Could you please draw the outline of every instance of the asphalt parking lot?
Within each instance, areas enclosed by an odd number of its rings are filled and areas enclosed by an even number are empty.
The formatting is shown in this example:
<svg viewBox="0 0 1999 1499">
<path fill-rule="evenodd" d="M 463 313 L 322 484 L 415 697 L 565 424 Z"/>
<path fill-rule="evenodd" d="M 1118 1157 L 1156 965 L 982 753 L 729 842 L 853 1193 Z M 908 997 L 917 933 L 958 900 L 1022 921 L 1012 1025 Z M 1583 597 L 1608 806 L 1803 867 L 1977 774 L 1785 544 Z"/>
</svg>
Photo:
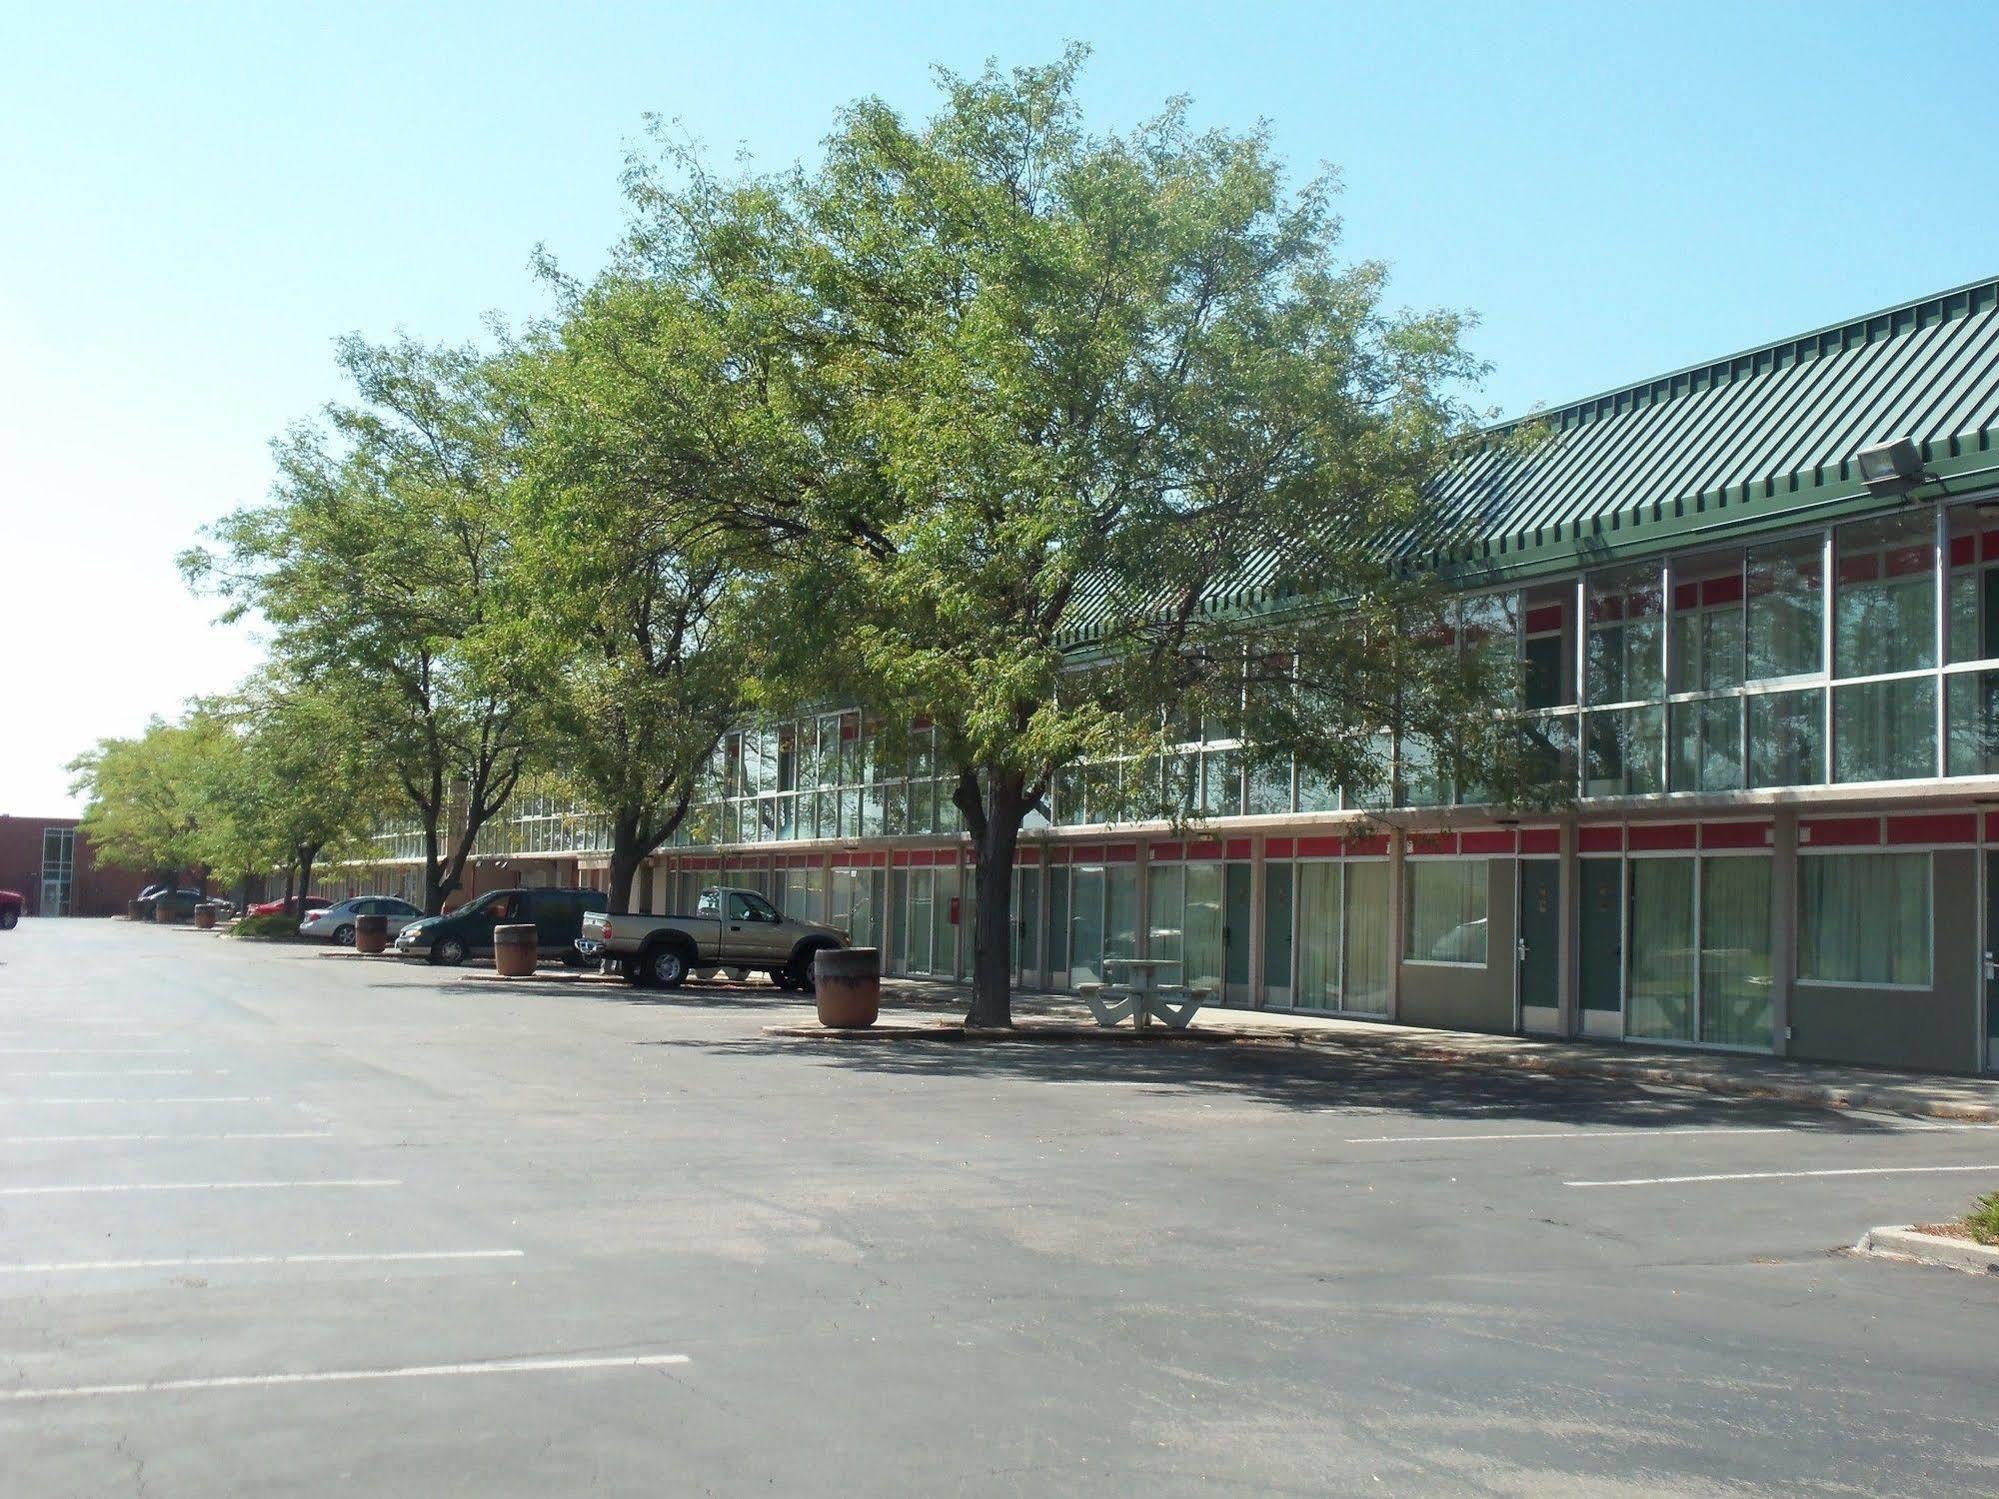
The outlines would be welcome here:
<svg viewBox="0 0 1999 1499">
<path fill-rule="evenodd" d="M 1319 1049 L 796 1043 L 762 1033 L 807 1011 L 767 988 L 651 995 L 590 983 L 504 987 L 434 970 L 116 923 L 31 921 L 0 941 L 0 1489 L 10 1495 L 738 1493 L 1978 1493 L 1999 1490 L 1999 1280 L 1838 1255 L 1869 1225 L 1944 1217 L 1999 1181 L 1999 1129 L 1827 1112 L 1618 1083 L 1454 1070 Z"/>
</svg>

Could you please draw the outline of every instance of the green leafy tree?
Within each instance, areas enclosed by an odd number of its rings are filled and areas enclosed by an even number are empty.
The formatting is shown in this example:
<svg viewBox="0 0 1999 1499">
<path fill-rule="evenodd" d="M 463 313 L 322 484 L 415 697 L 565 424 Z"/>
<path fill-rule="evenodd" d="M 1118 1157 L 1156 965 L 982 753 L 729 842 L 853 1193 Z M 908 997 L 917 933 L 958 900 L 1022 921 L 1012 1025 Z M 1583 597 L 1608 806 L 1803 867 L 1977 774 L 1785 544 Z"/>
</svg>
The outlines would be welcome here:
<svg viewBox="0 0 1999 1499">
<path fill-rule="evenodd" d="M 759 571 L 777 695 L 841 691 L 895 723 L 931 722 L 974 850 L 977 890 L 971 1020 L 1009 1024 L 1010 874 L 1022 822 L 1067 771 L 1087 761 L 1124 810 L 1185 813 L 1159 761 L 1172 722 L 1218 722 L 1245 741 L 1251 762 L 1290 762 L 1363 795 L 1426 753 L 1482 786 L 1511 785 L 1519 734 L 1506 722 L 1507 672 L 1412 554 L 1447 555 L 1457 531 L 1426 502 L 1425 483 L 1469 426 L 1456 392 L 1477 373 L 1456 314 L 1389 312 L 1382 266 L 1342 260 L 1329 179 L 1291 190 L 1265 132 L 1196 131 L 1179 103 L 1127 134 L 1089 132 L 1074 97 L 1080 50 L 1053 66 L 941 78 L 943 107 L 920 124 L 871 99 L 845 110 L 816 169 L 723 182 L 684 150 L 632 170 L 633 231 L 612 277 L 648 290 L 660 330 L 632 360 L 649 371 L 663 416 L 706 437 L 707 483 L 659 495 L 675 526 L 735 539 L 738 566 Z M 698 308 L 708 339 L 685 340 L 679 308 Z"/>
<path fill-rule="evenodd" d="M 331 733 L 328 753 L 349 755 L 358 772 L 392 791 L 425 838 L 425 909 L 435 913 L 458 888 L 479 830 L 504 806 L 528 761 L 533 679 L 510 649 L 519 602 L 510 591 L 507 487 L 517 476 L 520 421 L 492 359 L 467 349 L 431 348 L 406 339 L 381 347 L 350 337 L 339 345 L 339 359 L 360 399 L 328 407 L 323 424 L 298 426 L 274 446 L 279 473 L 267 504 L 238 510 L 210 529 L 210 546 L 184 555 L 181 566 L 192 584 L 224 597 L 232 620 L 254 612 L 268 625 L 271 662 L 284 679 L 308 687 Z"/>
<path fill-rule="evenodd" d="M 530 414 L 512 557 L 520 572 L 520 650 L 542 683 L 537 720 L 539 747 L 569 787 L 609 819 L 611 901 L 623 910 L 642 861 L 680 828 L 708 777 L 719 738 L 745 705 L 746 643 L 733 627 L 742 614 L 721 554 L 671 525 L 674 508 L 661 500 L 699 477 L 679 423 L 658 420 L 655 387 L 624 358 L 650 309 L 618 295 L 572 297 L 565 317 L 511 367 L 522 409 Z"/>
<path fill-rule="evenodd" d="M 239 752 L 226 724 L 209 712 L 193 711 L 176 724 L 154 717 L 138 737 L 104 739 L 69 763 L 72 793 L 86 801 L 80 828 L 103 860 L 153 872 L 175 883 L 190 874 L 205 885 L 211 866 L 209 855 L 213 809 L 204 792 Z"/>
</svg>

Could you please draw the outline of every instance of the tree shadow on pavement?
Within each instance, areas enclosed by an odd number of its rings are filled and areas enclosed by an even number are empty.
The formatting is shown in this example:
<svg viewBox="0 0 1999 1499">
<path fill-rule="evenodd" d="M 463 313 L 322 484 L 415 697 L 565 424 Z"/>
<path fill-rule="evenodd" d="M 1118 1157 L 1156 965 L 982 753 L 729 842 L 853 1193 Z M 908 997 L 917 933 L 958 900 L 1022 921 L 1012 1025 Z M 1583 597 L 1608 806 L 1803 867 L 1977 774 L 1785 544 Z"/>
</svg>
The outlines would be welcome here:
<svg viewBox="0 0 1999 1499">
<path fill-rule="evenodd" d="M 1260 1104 L 1304 1114 L 1342 1114 L 1360 1125 L 1376 1114 L 1460 1123 L 1494 1131 L 1519 1126 L 1659 1128 L 1713 1126 L 1806 1128 L 1830 1133 L 1873 1134 L 1905 1122 L 1771 1099 L 1713 1094 L 1689 1087 L 1606 1078 L 1566 1076 L 1388 1054 L 1366 1046 L 1107 1042 L 1094 1040 L 820 1040 L 764 1037 L 720 1039 L 680 1038 L 641 1043 L 748 1057 L 788 1057 L 856 1073 L 906 1079 L 1008 1081 L 1035 1084 L 1119 1084 L 1120 1096 Z M 1383 1133 L 1396 1133 L 1394 1119 L 1378 1121 Z"/>
</svg>

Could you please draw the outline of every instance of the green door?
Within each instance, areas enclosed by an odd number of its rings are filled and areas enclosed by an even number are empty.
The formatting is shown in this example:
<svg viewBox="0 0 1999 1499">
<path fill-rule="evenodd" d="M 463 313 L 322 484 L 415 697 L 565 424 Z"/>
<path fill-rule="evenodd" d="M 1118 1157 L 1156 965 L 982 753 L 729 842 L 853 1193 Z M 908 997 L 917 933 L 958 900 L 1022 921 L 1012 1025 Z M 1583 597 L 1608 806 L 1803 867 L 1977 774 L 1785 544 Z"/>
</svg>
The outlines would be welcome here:
<svg viewBox="0 0 1999 1499">
<path fill-rule="evenodd" d="M 1252 924 L 1252 866 L 1246 863 L 1230 863 L 1225 866 L 1225 904 L 1223 937 L 1225 946 L 1226 1002 L 1234 1006 L 1247 1006 L 1250 1002 L 1250 972 L 1251 944 L 1254 939 Z"/>
<path fill-rule="evenodd" d="M 1577 977 L 1583 1034 L 1614 1037 L 1622 1034 L 1623 860 L 1616 858 L 1587 858 L 1579 861 L 1580 955 Z"/>
<path fill-rule="evenodd" d="M 1985 1024 L 1986 1041 L 1985 1064 L 1988 1070 L 1999 1071 L 1999 849 L 1985 853 L 1986 945 L 1981 970 L 1984 976 Z M 1999 568 L 1987 576 L 1999 577 Z"/>
<path fill-rule="evenodd" d="M 1559 1029 L 1560 920 L 1559 894 L 1560 866 L 1557 859 L 1539 858 L 1519 861 L 1518 984 L 1521 1026 L 1528 1031 L 1552 1032 Z"/>
</svg>

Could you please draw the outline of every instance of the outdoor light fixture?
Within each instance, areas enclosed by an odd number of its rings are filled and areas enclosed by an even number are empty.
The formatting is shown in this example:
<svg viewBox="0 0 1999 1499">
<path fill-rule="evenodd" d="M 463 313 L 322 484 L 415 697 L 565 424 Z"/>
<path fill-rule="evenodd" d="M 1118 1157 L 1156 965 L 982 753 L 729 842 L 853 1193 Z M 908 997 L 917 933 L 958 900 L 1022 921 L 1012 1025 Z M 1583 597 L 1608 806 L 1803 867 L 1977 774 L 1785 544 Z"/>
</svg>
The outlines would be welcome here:
<svg viewBox="0 0 1999 1499">
<path fill-rule="evenodd" d="M 1874 494 L 1896 494 L 1912 488 L 1924 478 L 1919 450 L 1912 439 L 1904 437 L 1875 444 L 1861 449 L 1855 457 L 1867 491 Z"/>
</svg>

